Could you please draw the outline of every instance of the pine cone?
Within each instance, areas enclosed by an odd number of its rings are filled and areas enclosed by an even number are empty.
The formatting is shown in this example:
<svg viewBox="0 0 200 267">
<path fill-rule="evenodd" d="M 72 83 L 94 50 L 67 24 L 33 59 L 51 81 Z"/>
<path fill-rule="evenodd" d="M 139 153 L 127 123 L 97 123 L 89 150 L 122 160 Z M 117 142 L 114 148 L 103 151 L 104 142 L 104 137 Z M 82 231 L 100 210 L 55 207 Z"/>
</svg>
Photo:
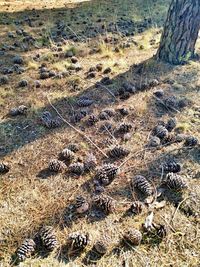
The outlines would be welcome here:
<svg viewBox="0 0 200 267">
<path fill-rule="evenodd" d="M 45 127 L 50 128 L 51 126 L 51 122 L 53 118 L 51 113 L 48 111 L 44 111 L 41 116 L 40 118 L 42 123 Z"/>
<path fill-rule="evenodd" d="M 116 203 L 114 199 L 109 196 L 101 194 L 102 195 L 98 195 L 93 198 L 93 202 L 96 207 L 100 209 L 107 214 L 112 213 L 115 211 L 116 207 Z"/>
<path fill-rule="evenodd" d="M 97 164 L 97 160 L 95 156 L 93 154 L 89 154 L 86 159 L 84 163 L 84 167 L 85 171 L 89 171 L 88 172 L 93 170 L 95 169 Z"/>
<path fill-rule="evenodd" d="M 113 125 L 109 122 L 104 122 L 104 123 L 100 125 L 99 130 L 101 132 L 106 132 L 107 134 L 107 132 L 112 130 Z"/>
<path fill-rule="evenodd" d="M 124 240 L 133 245 L 138 245 L 140 244 L 142 239 L 142 235 L 140 231 L 136 229 L 133 229 L 135 228 L 128 230 L 125 234 L 124 236 Z"/>
<path fill-rule="evenodd" d="M 93 114 L 91 114 L 88 119 L 87 122 L 88 125 L 91 126 L 95 125 L 98 121 L 99 120 L 97 116 Z"/>
<path fill-rule="evenodd" d="M 123 116 L 127 116 L 129 113 L 128 109 L 124 108 L 120 108 L 116 110 Z"/>
<path fill-rule="evenodd" d="M 105 190 L 106 189 L 102 186 L 97 182 L 98 183 L 94 183 L 94 193 L 96 194 L 100 194 L 104 192 Z"/>
<path fill-rule="evenodd" d="M 153 133 L 152 131 L 153 135 L 154 135 L 160 138 L 161 139 L 165 138 L 168 134 L 168 130 L 163 126 L 162 125 L 158 125 L 153 129 Z"/>
<path fill-rule="evenodd" d="M 8 172 L 9 172 L 10 168 L 6 163 L 0 162 L 0 174 L 4 174 Z"/>
<path fill-rule="evenodd" d="M 187 146 L 192 147 L 198 145 L 198 143 L 199 143 L 197 138 L 193 136 L 190 136 L 186 137 L 184 145 Z"/>
<path fill-rule="evenodd" d="M 162 144 L 165 145 L 170 145 L 177 142 L 176 140 L 177 140 L 175 135 L 173 133 L 169 133 L 167 136 L 162 139 Z"/>
<path fill-rule="evenodd" d="M 135 215 L 137 215 L 141 213 L 144 207 L 143 206 L 142 202 L 138 201 L 134 201 L 131 205 L 131 208 L 130 206 L 129 211 Z"/>
<path fill-rule="evenodd" d="M 58 242 L 54 231 L 53 227 L 49 226 L 46 226 L 42 227 L 42 228 L 39 233 L 40 238 L 42 242 L 42 244 L 47 250 L 52 251 L 58 246 Z"/>
<path fill-rule="evenodd" d="M 75 153 L 78 151 L 79 151 L 80 148 L 79 147 L 77 144 L 72 143 L 68 145 L 67 148 L 68 149 Z"/>
<path fill-rule="evenodd" d="M 47 111 L 46 111 L 44 112 L 43 112 L 40 118 L 42 123 L 45 127 L 50 129 L 51 128 L 56 128 L 61 126 L 61 121 L 60 117 L 57 117 L 53 118 L 51 113 Z"/>
<path fill-rule="evenodd" d="M 154 87 L 159 85 L 160 84 L 158 80 L 156 79 L 151 79 L 149 82 L 149 86 Z"/>
<path fill-rule="evenodd" d="M 55 118 L 46 123 L 45 126 L 48 128 L 53 128 L 51 129 L 57 128 L 61 126 L 61 119 L 58 117 Z"/>
<path fill-rule="evenodd" d="M 137 189 L 146 195 L 149 196 L 153 194 L 153 188 L 146 178 L 144 176 L 140 175 L 137 175 L 133 178 L 132 183 L 133 188 Z"/>
<path fill-rule="evenodd" d="M 80 162 L 75 162 L 77 163 L 70 164 L 69 168 L 69 172 L 71 173 L 79 176 L 83 174 L 84 170 L 84 164 Z"/>
<path fill-rule="evenodd" d="M 111 183 L 115 178 L 118 175 L 119 171 L 118 167 L 112 164 L 106 164 L 102 166 L 97 172 L 95 176 L 95 180 L 99 181 L 101 185 L 107 185 Z"/>
<path fill-rule="evenodd" d="M 179 143 L 183 142 L 186 138 L 187 136 L 184 134 L 177 134 L 175 138 L 175 142 L 178 143 Z"/>
<path fill-rule="evenodd" d="M 67 148 L 65 148 L 65 150 L 64 148 L 60 154 L 60 158 L 63 160 L 67 160 L 70 161 L 74 159 L 75 156 L 73 151 L 72 151 Z"/>
<path fill-rule="evenodd" d="M 89 243 L 89 234 L 87 233 L 88 234 L 83 234 L 79 232 L 75 232 L 69 235 L 69 242 L 73 249 L 84 249 Z"/>
<path fill-rule="evenodd" d="M 89 208 L 89 204 L 85 198 L 81 196 L 78 196 L 76 199 L 75 205 L 74 206 L 76 210 L 77 213 L 81 214 L 86 212 L 86 210 L 87 212 Z"/>
<path fill-rule="evenodd" d="M 166 125 L 166 129 L 170 132 L 176 127 L 177 123 L 177 122 L 176 118 L 170 118 L 167 123 Z"/>
<path fill-rule="evenodd" d="M 156 147 L 160 146 L 161 142 L 160 143 L 160 138 L 155 136 L 152 136 L 149 141 L 148 143 L 148 147 Z"/>
<path fill-rule="evenodd" d="M 126 83 L 122 83 L 124 84 L 122 85 L 125 91 L 131 93 L 135 93 L 136 92 L 136 88 L 135 87 L 132 83 L 128 82 L 124 82 Z"/>
<path fill-rule="evenodd" d="M 78 112 L 77 111 L 74 115 L 74 116 L 71 117 L 70 121 L 74 123 L 80 122 L 83 118 L 87 116 L 87 111 L 83 110 Z"/>
<path fill-rule="evenodd" d="M 182 109 L 189 105 L 190 101 L 186 98 L 183 98 L 179 100 L 178 103 L 179 108 Z"/>
<path fill-rule="evenodd" d="M 171 189 L 173 189 L 178 191 L 186 188 L 187 186 L 187 184 L 181 176 L 174 173 L 169 173 L 166 176 L 165 180 L 164 178 L 164 184 L 170 188 Z"/>
<path fill-rule="evenodd" d="M 52 119 L 52 114 L 48 111 L 44 111 L 41 116 L 42 117 L 40 117 L 42 121 L 48 119 Z"/>
<path fill-rule="evenodd" d="M 87 107 L 93 104 L 93 100 L 92 100 L 88 98 L 82 98 L 77 101 L 77 105 L 80 107 Z"/>
<path fill-rule="evenodd" d="M 115 159 L 119 159 L 127 156 L 130 152 L 130 151 L 120 146 L 115 146 L 114 148 L 108 151 L 108 156 Z"/>
<path fill-rule="evenodd" d="M 23 261 L 27 258 L 31 256 L 35 251 L 35 247 L 36 245 L 34 241 L 35 240 L 29 239 L 25 239 L 21 246 L 18 248 L 17 252 L 17 256 L 19 261 Z"/>
<path fill-rule="evenodd" d="M 125 134 L 129 132 L 130 132 L 130 130 L 134 127 L 130 124 L 126 123 L 121 123 L 123 124 L 120 124 L 118 128 L 117 128 L 115 132 L 121 134 Z"/>
<path fill-rule="evenodd" d="M 9 113 L 9 115 L 13 116 L 22 115 L 26 114 L 28 109 L 26 106 L 22 105 L 21 105 L 18 107 L 12 108 Z"/>
<path fill-rule="evenodd" d="M 120 99 L 123 100 L 128 100 L 126 99 L 130 98 L 131 94 L 128 92 L 124 92 L 124 93 L 120 95 Z"/>
<path fill-rule="evenodd" d="M 49 170 L 53 172 L 59 172 L 63 171 L 66 167 L 66 166 L 63 162 L 56 159 L 52 159 L 51 161 L 50 159 L 49 166 Z"/>
<path fill-rule="evenodd" d="M 162 165 L 162 168 L 165 173 L 167 173 L 171 172 L 176 173 L 181 171 L 181 167 L 180 163 L 176 162 L 176 161 L 172 159 L 166 162 Z"/>
<path fill-rule="evenodd" d="M 179 102 L 178 98 L 174 96 L 169 96 L 171 97 L 166 98 L 164 101 L 165 106 L 170 109 L 174 111 L 176 111 L 179 107 Z"/>
</svg>

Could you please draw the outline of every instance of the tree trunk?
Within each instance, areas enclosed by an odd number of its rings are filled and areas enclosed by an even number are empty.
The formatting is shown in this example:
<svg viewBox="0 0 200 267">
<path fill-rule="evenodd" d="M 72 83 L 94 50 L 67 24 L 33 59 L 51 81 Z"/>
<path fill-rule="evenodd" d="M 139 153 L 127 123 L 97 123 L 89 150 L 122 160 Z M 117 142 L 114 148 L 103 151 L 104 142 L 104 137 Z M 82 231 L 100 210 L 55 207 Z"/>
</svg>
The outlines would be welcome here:
<svg viewBox="0 0 200 267">
<path fill-rule="evenodd" d="M 190 58 L 194 57 L 195 52 L 195 44 L 197 40 L 200 26 L 200 0 L 173 0 L 170 6 L 165 24 L 163 33 L 161 39 L 160 46 L 157 53 L 157 58 L 166 62 L 173 64 L 181 64 L 185 62 Z"/>
</svg>

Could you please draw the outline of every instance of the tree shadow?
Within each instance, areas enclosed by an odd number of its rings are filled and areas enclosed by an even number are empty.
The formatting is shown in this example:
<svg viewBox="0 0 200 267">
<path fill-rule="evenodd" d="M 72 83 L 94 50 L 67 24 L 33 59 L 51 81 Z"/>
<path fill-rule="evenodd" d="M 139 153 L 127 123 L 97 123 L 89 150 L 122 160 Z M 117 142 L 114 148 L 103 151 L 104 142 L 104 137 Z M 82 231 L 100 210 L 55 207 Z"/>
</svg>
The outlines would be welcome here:
<svg viewBox="0 0 200 267">
<path fill-rule="evenodd" d="M 72 5 L 67 5 L 61 8 L 54 8 L 50 9 L 46 8 L 42 10 L 38 9 L 20 11 L 11 13 L 7 12 L 0 12 L 0 24 L 3 26 L 11 24 L 19 28 L 26 27 L 31 32 L 33 32 L 33 38 L 27 38 L 27 35 L 19 35 L 18 39 L 14 36 L 10 36 L 11 41 L 13 38 L 13 46 L 20 50 L 19 40 L 24 42 L 22 48 L 26 47 L 29 51 L 36 48 L 38 45 L 44 47 L 50 44 L 50 39 L 57 43 L 65 41 L 86 42 L 88 38 L 94 38 L 100 35 L 106 36 L 109 31 L 127 37 L 143 31 L 151 27 L 160 26 L 163 24 L 164 18 L 169 2 L 160 4 L 153 1 L 144 1 L 141 7 L 141 2 L 137 0 L 131 2 L 127 0 L 121 0 L 117 3 L 113 0 L 106 2 L 102 0 L 92 0 L 94 1 L 83 2 Z M 157 6 L 160 10 L 160 12 L 155 11 Z M 44 24 L 48 17 L 48 25 Z M 151 9 L 151 14 L 147 11 Z M 137 9 L 137 17 L 135 14 Z M 111 19 L 111 14 L 114 14 Z M 132 19 L 134 13 L 134 19 Z M 37 31 L 39 34 L 35 34 Z"/>
<path fill-rule="evenodd" d="M 137 91 L 132 94 L 134 95 L 143 91 L 153 89 L 150 85 L 146 83 L 146 80 L 157 77 L 158 73 L 152 73 L 157 63 L 152 58 L 136 66 L 133 66 L 126 72 L 117 76 L 110 80 L 110 85 L 107 85 L 103 79 L 82 92 L 80 92 L 76 95 L 76 99 L 86 96 L 92 99 L 95 104 L 87 108 L 78 107 L 74 99 L 74 107 L 76 114 L 84 110 L 85 110 L 87 114 L 90 114 L 98 108 L 100 110 L 108 106 L 113 106 L 117 104 L 125 103 L 118 96 L 114 97 L 110 95 L 107 89 L 116 95 L 120 87 L 122 87 L 125 82 L 130 82 L 135 85 Z M 57 115 L 50 104 L 48 104 L 43 108 L 39 108 L 33 113 L 29 112 L 28 116 L 18 116 L 14 118 L 4 118 L 0 125 L 0 129 L 1 133 L 0 138 L 1 143 L 0 158 L 22 147 L 57 131 L 62 131 L 69 126 L 63 122 L 62 127 L 54 129 L 47 129 L 40 124 L 39 118 L 42 113 L 47 110 L 51 112 L 55 116 Z M 73 113 L 71 106 L 71 97 L 64 97 L 52 103 L 66 120 L 70 121 Z M 172 71 L 173 67 L 164 64 L 163 67 L 166 72 Z M 142 65 L 145 72 L 145 74 L 137 74 Z M 78 129 L 82 129 L 82 121 L 75 124 Z M 133 96 L 129 93 L 129 97 Z M 101 99 L 99 99 L 99 95 L 101 95 Z M 158 69 L 161 64 L 159 64 Z"/>
</svg>

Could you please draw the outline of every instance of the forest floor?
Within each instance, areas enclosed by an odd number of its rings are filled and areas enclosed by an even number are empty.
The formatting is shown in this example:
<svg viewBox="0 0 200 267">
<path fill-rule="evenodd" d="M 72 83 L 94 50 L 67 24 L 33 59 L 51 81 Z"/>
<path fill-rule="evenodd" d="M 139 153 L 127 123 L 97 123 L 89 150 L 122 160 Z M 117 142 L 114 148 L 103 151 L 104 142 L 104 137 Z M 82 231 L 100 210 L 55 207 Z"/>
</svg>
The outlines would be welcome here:
<svg viewBox="0 0 200 267">
<path fill-rule="evenodd" d="M 200 265 L 200 231 L 199 227 L 200 203 L 200 147 L 186 148 L 183 143 L 171 143 L 154 148 L 147 147 L 152 130 L 160 120 L 166 122 L 172 117 L 177 119 L 177 124 L 172 134 L 184 134 L 194 136 L 200 140 L 200 63 L 198 59 L 181 66 L 173 66 L 156 61 L 153 57 L 156 53 L 170 0 L 134 0 L 52 1 L 28 1 L 0 1 L 0 160 L 10 166 L 10 171 L 0 176 L 0 267 L 17 266 L 15 254 L 16 250 L 26 238 L 33 238 L 42 225 L 54 226 L 59 243 L 58 249 L 49 254 L 37 253 L 18 266 L 46 267 L 69 266 L 151 266 L 196 267 Z M 70 143 L 76 143 L 80 148 L 76 155 L 74 161 L 84 162 L 88 154 L 94 154 L 97 159 L 97 166 L 114 161 L 105 156 L 110 148 L 117 144 L 125 147 L 131 151 L 127 158 L 117 159 L 114 164 L 121 167 L 121 172 L 115 180 L 104 189 L 106 194 L 116 199 L 117 207 L 115 212 L 105 216 L 97 211 L 93 206 L 83 215 L 74 214 L 71 209 L 77 196 L 84 196 L 89 202 L 95 193 L 94 184 L 95 170 L 77 177 L 72 176 L 68 171 L 54 174 L 47 170 L 49 159 L 58 158 L 59 153 Z M 159 185 L 163 172 L 160 166 L 169 159 L 173 159 L 181 164 L 181 175 L 187 180 L 188 188 L 182 192 L 177 192 L 166 189 L 159 200 L 166 204 L 161 208 L 146 204 L 143 212 L 135 216 L 127 211 L 133 201 L 141 196 L 133 192 L 129 182 L 137 174 L 143 174 L 154 187 Z M 82 253 L 72 255 L 64 249 L 68 235 L 76 231 L 89 233 L 91 242 Z M 141 227 L 152 208 L 154 213 L 154 223 L 165 225 L 168 234 L 162 239 L 156 235 L 145 233 Z M 54 116 L 58 116 L 57 110 L 67 122 L 71 121 L 73 128 L 63 121 L 60 127 L 53 129 L 45 128 L 40 118 L 44 111 L 49 111 Z M 140 247 L 125 246 L 121 241 L 126 231 L 133 227 L 143 232 L 143 237 Z M 103 235 L 110 239 L 110 247 L 107 253 L 101 257 L 96 254 L 92 245 Z M 100 120 L 93 126 L 88 126 L 88 119 L 91 114 L 99 115 L 102 111 L 110 109 L 114 112 L 104 120 Z M 131 123 L 133 127 L 129 135 L 122 136 L 115 135 L 117 128 L 121 122 Z M 13 116 L 7 115 L 11 109 L 23 105 L 28 107 L 26 115 Z M 167 106 L 167 99 L 173 95 L 172 101 L 182 101 L 184 107 L 179 109 Z M 81 97 L 86 97 L 92 101 L 88 107 L 80 107 Z M 122 107 L 128 110 L 128 116 L 122 116 L 119 111 Z M 85 112 L 87 115 L 77 122 L 72 121 Z M 160 90 L 164 95 L 160 98 L 154 94 Z M 197 43 L 197 52 L 200 53 L 200 39 Z M 130 159 L 124 162 L 131 155 Z"/>
</svg>

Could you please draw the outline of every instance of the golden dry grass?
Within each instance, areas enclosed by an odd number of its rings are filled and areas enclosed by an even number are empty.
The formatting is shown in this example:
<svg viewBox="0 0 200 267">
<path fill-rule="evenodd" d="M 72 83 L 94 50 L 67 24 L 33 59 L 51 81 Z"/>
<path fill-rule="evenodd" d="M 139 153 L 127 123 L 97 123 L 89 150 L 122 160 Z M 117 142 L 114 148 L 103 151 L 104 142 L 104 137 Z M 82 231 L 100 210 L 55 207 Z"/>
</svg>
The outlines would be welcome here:
<svg viewBox="0 0 200 267">
<path fill-rule="evenodd" d="M 0 147 L 5 149 L 0 155 L 3 161 L 8 162 L 11 167 L 9 174 L 1 176 L 0 203 L 0 236 L 1 246 L 0 250 L 1 266 L 5 267 L 13 265 L 12 258 L 17 248 L 25 238 L 34 236 L 42 224 L 54 225 L 60 244 L 59 250 L 46 258 L 38 255 L 20 264 L 20 266 L 44 267 L 71 266 L 94 266 L 92 262 L 88 262 L 88 254 L 97 237 L 106 233 L 112 240 L 111 244 L 112 250 L 95 263 L 96 266 L 109 266 L 113 267 L 124 266 L 152 266 L 195 267 L 199 266 L 200 251 L 199 238 L 199 217 L 187 216 L 180 207 L 177 211 L 172 223 L 170 221 L 177 208 L 169 200 L 164 208 L 155 212 L 155 222 L 167 224 L 169 232 L 166 238 L 158 245 L 155 240 L 143 244 L 135 249 L 128 249 L 121 246 L 120 241 L 126 229 L 133 227 L 140 229 L 147 214 L 146 210 L 140 215 L 133 217 L 124 216 L 125 208 L 133 199 L 130 188 L 130 179 L 136 174 L 143 172 L 157 182 L 161 174 L 156 169 L 162 154 L 173 154 L 183 163 L 183 174 L 189 175 L 189 188 L 182 197 L 189 206 L 199 214 L 200 196 L 200 186 L 199 181 L 200 167 L 199 148 L 189 151 L 184 151 L 180 145 L 173 145 L 154 151 L 144 151 L 129 161 L 122 170 L 122 175 L 107 188 L 106 192 L 117 200 L 119 207 L 119 211 L 101 220 L 92 220 L 93 216 L 92 211 L 81 218 L 77 218 L 66 224 L 66 210 L 77 195 L 83 195 L 90 199 L 92 191 L 91 179 L 93 175 L 85 175 L 79 179 L 75 179 L 67 174 L 51 175 L 45 178 L 38 175 L 47 167 L 49 159 L 57 157 L 60 151 L 70 142 L 78 142 L 81 148 L 79 157 L 85 157 L 89 152 L 93 152 L 97 157 L 99 165 L 103 162 L 102 156 L 92 145 L 66 125 L 58 129 L 49 130 L 38 124 L 38 117 L 44 109 L 53 112 L 47 100 L 47 95 L 62 114 L 68 119 L 68 114 L 74 105 L 75 98 L 86 91 L 95 101 L 93 110 L 97 113 L 105 107 L 116 108 L 123 106 L 130 109 L 131 113 L 125 120 L 134 124 L 137 130 L 133 134 L 131 138 L 125 145 L 134 152 L 142 149 L 147 142 L 149 133 L 159 118 L 159 112 L 152 95 L 154 90 L 162 88 L 166 93 L 172 93 L 178 96 L 186 96 L 193 103 L 182 112 L 176 114 L 181 131 L 199 136 L 199 94 L 200 82 L 199 78 L 200 68 L 199 62 L 192 62 L 188 65 L 171 67 L 166 64 L 156 62 L 151 58 L 156 52 L 160 35 L 158 28 L 151 28 L 142 33 L 135 36 L 134 40 L 145 47 L 141 51 L 135 44 L 119 53 L 113 52 L 114 44 L 102 45 L 102 36 L 94 38 L 85 43 L 80 42 L 74 43 L 69 40 L 63 47 L 64 51 L 74 46 L 83 69 L 80 73 L 65 78 L 42 80 L 40 88 L 34 88 L 34 80 L 38 79 L 38 67 L 31 57 L 41 52 L 42 58 L 38 65 L 45 61 L 52 70 L 60 71 L 70 64 L 69 60 L 54 57 L 52 48 L 55 44 L 50 42 L 46 48 L 33 48 L 26 52 L 20 52 L 26 60 L 25 65 L 26 69 L 25 73 L 18 75 L 13 74 L 9 75 L 9 84 L 1 86 L 0 91 L 1 118 L 0 123 Z M 127 12 L 127 18 L 140 19 L 144 16 L 151 16 L 155 19 L 156 14 L 151 1 L 132 1 L 111 1 L 89 1 L 85 3 L 75 3 L 83 1 L 70 1 L 74 3 L 69 5 L 65 1 L 8 1 L 0 3 L 1 18 L 8 14 L 8 18 L 11 22 L 16 19 L 20 19 L 27 13 L 26 9 L 36 8 L 45 12 L 38 11 L 41 20 L 46 22 L 43 27 L 48 31 L 57 19 L 59 8 L 66 13 L 63 18 L 66 22 L 71 20 L 68 8 L 73 8 L 80 18 L 85 14 L 93 13 L 91 20 L 95 25 L 98 13 L 105 18 L 106 23 L 117 20 L 123 12 Z M 93 87 L 102 77 L 101 73 L 93 80 L 85 79 L 85 73 L 98 63 L 102 63 L 104 67 L 112 67 L 111 77 L 113 84 L 109 87 L 112 91 L 119 89 L 124 80 L 132 82 L 144 82 L 152 78 L 157 78 L 161 80 L 161 84 L 155 88 L 135 94 L 125 101 L 114 102 L 106 90 Z M 67 235 L 76 230 L 90 233 L 92 242 L 86 251 L 77 258 L 69 257 L 62 248 L 66 241 Z M 105 139 L 111 137 L 98 132 L 96 127 L 86 128 L 84 133 L 88 136 L 105 152 L 108 148 Z M 24 104 L 30 107 L 27 117 L 8 118 L 6 115 L 11 107 Z M 12 23 L 8 25 L 2 25 L 1 38 L 6 43 L 12 42 L 7 36 L 7 32 L 16 30 L 16 26 Z M 169 1 L 161 1 L 155 4 L 159 14 L 165 14 L 168 6 Z M 17 87 L 18 81 L 25 77 L 29 82 L 28 88 L 22 89 Z M 140 75 L 136 72 L 133 65 L 147 61 Z M 32 28 L 27 27 L 26 30 L 37 37 L 40 32 L 40 27 Z M 10 51 L 3 59 L 5 65 L 9 65 L 14 52 Z M 72 27 L 77 33 L 83 25 L 76 25 L 76 21 L 72 21 Z M 89 51 L 95 47 L 100 47 L 102 52 L 90 54 Z M 150 46 L 148 41 L 156 37 L 156 45 Z M 74 83 L 78 84 L 79 91 L 71 90 Z M 167 120 L 172 114 L 163 114 L 162 119 Z M 165 80 L 175 81 L 171 86 Z M 115 11 L 110 15 L 109 7 Z M 85 126 L 83 122 L 75 126 Z M 115 126 L 120 122 L 113 120 Z M 200 46 L 198 41 L 197 47 L 198 51 Z"/>
</svg>

